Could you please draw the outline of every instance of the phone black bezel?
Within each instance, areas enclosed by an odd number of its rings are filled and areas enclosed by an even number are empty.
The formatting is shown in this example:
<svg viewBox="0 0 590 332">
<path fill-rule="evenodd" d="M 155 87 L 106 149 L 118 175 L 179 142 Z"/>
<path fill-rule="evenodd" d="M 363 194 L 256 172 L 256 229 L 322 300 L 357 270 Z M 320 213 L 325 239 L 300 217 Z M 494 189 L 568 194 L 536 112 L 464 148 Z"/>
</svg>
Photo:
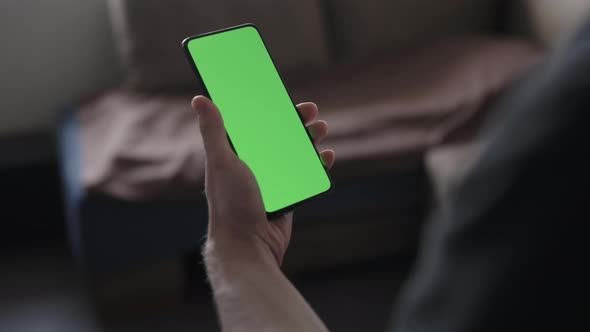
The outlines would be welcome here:
<svg viewBox="0 0 590 332">
<path fill-rule="evenodd" d="M 297 114 L 307 134 L 308 138 L 314 147 L 318 160 L 323 167 L 326 175 L 330 181 L 330 186 L 327 190 L 281 209 L 271 212 L 265 211 L 268 219 L 271 220 L 288 212 L 306 203 L 317 199 L 322 196 L 331 192 L 334 187 L 333 181 L 327 169 L 321 160 L 320 154 L 314 144 L 311 135 L 305 126 L 303 119 L 299 113 L 282 76 L 275 63 L 275 62 L 261 33 L 257 26 L 251 23 L 247 23 L 225 28 L 188 37 L 183 40 L 181 44 L 186 57 L 194 73 L 203 89 L 203 93 L 209 98 L 211 98 L 205 84 L 191 55 L 187 44 L 192 40 L 229 31 L 247 27 L 251 27 L 255 29 L 259 35 L 275 69 L 282 83 L 293 106 L 293 109 Z M 235 153 L 234 148 L 228 133 L 226 132 L 228 140 Z"/>
</svg>

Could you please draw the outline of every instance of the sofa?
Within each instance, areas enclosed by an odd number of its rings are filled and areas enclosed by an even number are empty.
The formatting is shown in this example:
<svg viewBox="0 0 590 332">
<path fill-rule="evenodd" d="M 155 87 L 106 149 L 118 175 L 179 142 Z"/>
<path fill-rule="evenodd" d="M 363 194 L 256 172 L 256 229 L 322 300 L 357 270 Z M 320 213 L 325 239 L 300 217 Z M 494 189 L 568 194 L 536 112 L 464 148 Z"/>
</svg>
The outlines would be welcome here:
<svg viewBox="0 0 590 332">
<path fill-rule="evenodd" d="M 184 37 L 248 21 L 258 25 L 295 101 L 316 101 L 331 131 L 324 145 L 336 149 L 337 159 L 333 172 L 335 187 L 333 194 L 299 208 L 295 214 L 293 242 L 285 261 L 285 268 L 292 273 L 385 257 L 411 255 L 418 244 L 420 229 L 433 203 L 432 177 L 438 164 L 427 157 L 448 144 L 471 144 L 477 137 L 478 130 L 506 89 L 542 57 L 543 50 L 559 42 L 535 33 L 546 20 L 538 7 L 548 1 L 453 0 L 449 1 L 324 0 L 276 1 L 267 0 L 241 1 L 170 0 L 108 0 L 113 30 L 125 77 L 121 84 L 71 103 L 61 116 L 58 137 L 67 214 L 67 225 L 72 251 L 98 300 L 112 304 L 131 299 L 136 303 L 154 297 L 161 303 L 181 300 L 196 268 L 199 249 L 206 231 L 207 213 L 203 191 L 203 154 L 196 119 L 189 109 L 190 97 L 203 90 L 194 78 L 179 46 Z M 436 183 L 444 182 L 445 174 L 435 177 Z"/>
</svg>

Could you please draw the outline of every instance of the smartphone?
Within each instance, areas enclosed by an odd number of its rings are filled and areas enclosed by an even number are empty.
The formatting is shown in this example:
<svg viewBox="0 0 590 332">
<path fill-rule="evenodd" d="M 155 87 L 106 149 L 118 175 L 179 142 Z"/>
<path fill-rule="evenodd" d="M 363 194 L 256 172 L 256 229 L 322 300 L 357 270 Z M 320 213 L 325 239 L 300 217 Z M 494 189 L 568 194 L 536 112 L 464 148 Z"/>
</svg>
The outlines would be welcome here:
<svg viewBox="0 0 590 332">
<path fill-rule="evenodd" d="M 246 163 L 252 171 L 258 183 L 267 215 L 272 218 L 296 207 L 331 190 L 334 184 L 328 174 L 278 71 L 257 27 L 252 24 L 245 24 L 186 38 L 181 44 L 196 75 L 205 89 L 205 93 L 218 107 L 221 113 L 229 140 L 238 157 Z"/>
</svg>

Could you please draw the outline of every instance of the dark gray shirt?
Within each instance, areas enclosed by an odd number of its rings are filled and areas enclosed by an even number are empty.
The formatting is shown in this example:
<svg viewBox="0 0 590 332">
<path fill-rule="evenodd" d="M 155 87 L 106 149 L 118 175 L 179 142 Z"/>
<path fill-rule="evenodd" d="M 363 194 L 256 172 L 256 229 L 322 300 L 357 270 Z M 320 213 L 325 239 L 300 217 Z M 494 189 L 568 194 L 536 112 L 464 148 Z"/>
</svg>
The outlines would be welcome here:
<svg viewBox="0 0 590 332">
<path fill-rule="evenodd" d="M 590 331 L 589 261 L 590 234 L 588 230 L 590 202 L 590 148 L 590 23 L 570 43 L 528 76 L 503 103 L 504 112 L 498 115 L 486 132 L 484 152 L 461 184 L 454 188 L 445 206 L 432 221 L 426 232 L 418 262 L 398 305 L 394 328 L 395 332 L 466 331 L 532 331 L 549 329 L 555 331 Z"/>
</svg>

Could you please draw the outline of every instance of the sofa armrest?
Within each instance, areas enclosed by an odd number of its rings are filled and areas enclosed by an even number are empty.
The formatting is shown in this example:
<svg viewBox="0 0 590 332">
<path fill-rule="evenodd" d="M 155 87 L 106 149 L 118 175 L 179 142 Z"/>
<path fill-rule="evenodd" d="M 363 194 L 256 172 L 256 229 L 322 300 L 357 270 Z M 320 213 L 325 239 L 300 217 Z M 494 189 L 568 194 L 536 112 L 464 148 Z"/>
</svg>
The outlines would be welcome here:
<svg viewBox="0 0 590 332">
<path fill-rule="evenodd" d="M 74 257 L 80 265 L 82 263 L 79 223 L 79 215 L 76 207 L 83 198 L 84 192 L 79 180 L 81 176 L 81 166 L 80 129 L 77 123 L 77 106 L 73 105 L 69 105 L 62 109 L 57 126 L 56 137 L 58 158 L 59 162 L 61 180 L 62 192 L 64 199 L 68 236 Z"/>
<path fill-rule="evenodd" d="M 584 21 L 590 17 L 590 3 L 586 0 L 564 0 L 560 1 L 548 0 L 519 0 L 514 1 L 512 15 L 513 27 L 515 31 L 535 40 L 545 47 L 554 48 L 566 40 Z"/>
<path fill-rule="evenodd" d="M 460 143 L 443 145 L 429 150 L 425 156 L 425 166 L 431 185 L 436 205 L 441 205 L 453 187 L 457 185 L 469 170 L 479 154 L 481 150 L 481 142 L 477 139 Z"/>
</svg>

